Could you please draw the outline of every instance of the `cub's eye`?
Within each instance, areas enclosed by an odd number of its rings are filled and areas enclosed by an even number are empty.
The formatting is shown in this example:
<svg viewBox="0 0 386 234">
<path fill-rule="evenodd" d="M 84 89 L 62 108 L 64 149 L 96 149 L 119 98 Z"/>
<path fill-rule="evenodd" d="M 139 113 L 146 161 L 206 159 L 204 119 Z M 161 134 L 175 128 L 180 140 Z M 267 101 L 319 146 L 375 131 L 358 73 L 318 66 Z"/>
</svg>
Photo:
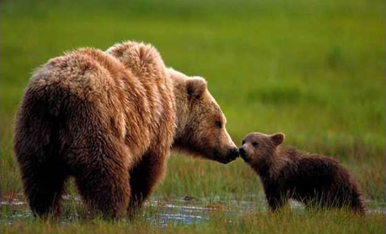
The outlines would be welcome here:
<svg viewBox="0 0 386 234">
<path fill-rule="evenodd" d="M 251 144 L 255 147 L 259 146 L 258 145 L 258 142 L 254 142 Z"/>
<path fill-rule="evenodd" d="M 215 121 L 215 126 L 218 128 L 222 128 L 222 122 L 220 121 Z"/>
<path fill-rule="evenodd" d="M 246 144 L 245 143 L 244 139 L 242 142 L 242 145 Z"/>
</svg>

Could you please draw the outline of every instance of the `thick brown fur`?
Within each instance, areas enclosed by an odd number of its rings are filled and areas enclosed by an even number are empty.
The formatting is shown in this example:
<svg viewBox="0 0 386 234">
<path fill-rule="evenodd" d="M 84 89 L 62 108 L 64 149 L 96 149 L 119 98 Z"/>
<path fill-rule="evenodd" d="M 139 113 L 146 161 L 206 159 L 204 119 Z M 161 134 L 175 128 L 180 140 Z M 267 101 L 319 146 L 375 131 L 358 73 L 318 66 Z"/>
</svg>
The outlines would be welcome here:
<svg viewBox="0 0 386 234">
<path fill-rule="evenodd" d="M 90 48 L 80 49 L 50 60 L 36 71 L 32 77 L 25 93 L 17 116 L 14 145 L 17 160 L 19 164 L 24 186 L 25 195 L 34 214 L 43 217 L 60 212 L 60 203 L 66 179 L 70 176 L 74 176 L 79 191 L 85 202 L 105 216 L 111 218 L 121 217 L 127 210 L 134 211 L 147 199 L 163 176 L 166 168 L 166 160 L 173 143 L 179 148 L 206 158 L 228 163 L 236 157 L 234 144 L 225 130 L 225 124 L 219 129 L 213 120 L 212 126 L 206 123 L 215 117 L 224 121 L 225 117 L 207 89 L 205 80 L 201 78 L 192 78 L 165 67 L 162 59 L 157 50 L 151 45 L 134 42 L 125 42 L 112 47 L 105 52 Z M 197 109 L 197 105 L 214 110 L 209 113 L 202 113 Z M 217 131 L 217 135 L 209 134 L 210 129 Z M 206 138 L 205 142 L 198 140 L 197 136 Z M 222 142 L 218 141 L 219 136 L 226 136 Z M 208 148 L 217 153 L 215 158 Z"/>
<path fill-rule="evenodd" d="M 348 208 L 359 214 L 364 214 L 365 210 L 361 197 L 361 193 L 358 185 L 349 171 L 342 166 L 334 159 L 325 156 L 300 152 L 293 148 L 280 147 L 284 139 L 284 134 L 280 133 L 272 135 L 268 135 L 260 133 L 250 133 L 243 139 L 242 146 L 239 151 L 241 156 L 259 176 L 263 185 L 269 207 L 272 211 L 276 211 L 286 204 L 288 199 L 294 199 L 304 203 L 309 207 L 344 208 Z"/>
</svg>

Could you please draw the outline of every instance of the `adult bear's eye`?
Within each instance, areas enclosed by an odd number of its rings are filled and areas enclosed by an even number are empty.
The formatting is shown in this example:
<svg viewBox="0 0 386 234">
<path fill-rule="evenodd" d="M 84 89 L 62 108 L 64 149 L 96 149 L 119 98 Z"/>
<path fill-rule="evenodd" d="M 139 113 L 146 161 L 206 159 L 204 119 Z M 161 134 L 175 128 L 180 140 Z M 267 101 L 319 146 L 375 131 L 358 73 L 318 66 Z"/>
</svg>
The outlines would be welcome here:
<svg viewBox="0 0 386 234">
<path fill-rule="evenodd" d="M 254 142 L 251 144 L 255 147 L 259 146 L 258 145 L 258 142 Z"/>
<path fill-rule="evenodd" d="M 222 128 L 222 122 L 220 121 L 216 121 L 215 124 L 216 127 L 218 128 Z"/>
</svg>

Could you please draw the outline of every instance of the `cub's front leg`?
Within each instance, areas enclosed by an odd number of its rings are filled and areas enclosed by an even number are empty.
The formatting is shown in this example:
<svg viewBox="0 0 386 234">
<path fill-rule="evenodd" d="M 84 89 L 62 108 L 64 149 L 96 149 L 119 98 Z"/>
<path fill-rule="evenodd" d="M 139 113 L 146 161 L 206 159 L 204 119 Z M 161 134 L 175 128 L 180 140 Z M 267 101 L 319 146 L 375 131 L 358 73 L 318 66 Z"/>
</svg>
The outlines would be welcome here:
<svg viewBox="0 0 386 234">
<path fill-rule="evenodd" d="M 265 191 L 266 197 L 269 207 L 272 212 L 276 212 L 282 208 L 286 204 L 288 200 L 288 196 L 285 192 L 281 190 L 279 186 L 271 185 L 269 186 L 263 186 L 265 187 Z"/>
</svg>

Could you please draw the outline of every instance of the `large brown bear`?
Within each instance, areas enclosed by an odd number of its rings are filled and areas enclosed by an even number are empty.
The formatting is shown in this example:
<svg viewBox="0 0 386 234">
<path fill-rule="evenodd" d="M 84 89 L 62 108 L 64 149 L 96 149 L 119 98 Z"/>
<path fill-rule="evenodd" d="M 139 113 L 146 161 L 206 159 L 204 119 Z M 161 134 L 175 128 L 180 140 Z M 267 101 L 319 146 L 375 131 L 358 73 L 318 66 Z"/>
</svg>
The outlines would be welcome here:
<svg viewBox="0 0 386 234">
<path fill-rule="evenodd" d="M 349 171 L 342 166 L 335 160 L 326 156 L 304 153 L 293 148 L 281 147 L 285 137 L 282 133 L 270 135 L 255 132 L 247 135 L 242 142 L 242 146 L 239 150 L 241 156 L 255 171 L 261 179 L 269 206 L 272 211 L 276 211 L 285 205 L 288 199 L 294 199 L 304 203 L 309 207 L 339 208 L 346 207 L 360 214 L 364 214 L 365 210 L 361 197 L 361 193 L 357 183 Z"/>
<path fill-rule="evenodd" d="M 52 59 L 36 71 L 32 77 L 23 98 L 17 117 L 14 142 L 14 147 L 22 176 L 25 194 L 34 214 L 45 217 L 52 212 L 57 215 L 60 210 L 60 202 L 66 180 L 70 176 L 74 176 L 79 191 L 84 201 L 107 217 L 115 218 L 121 216 L 127 211 L 132 211 L 139 207 L 152 192 L 164 174 L 167 156 L 172 147 L 209 159 L 227 163 L 238 157 L 238 150 L 225 129 L 226 119 L 219 106 L 208 91 L 206 81 L 199 77 L 189 77 L 170 68 L 166 68 L 157 50 L 150 45 L 133 42 L 128 42 L 113 46 L 105 52 L 90 48 L 80 49 Z"/>
</svg>

